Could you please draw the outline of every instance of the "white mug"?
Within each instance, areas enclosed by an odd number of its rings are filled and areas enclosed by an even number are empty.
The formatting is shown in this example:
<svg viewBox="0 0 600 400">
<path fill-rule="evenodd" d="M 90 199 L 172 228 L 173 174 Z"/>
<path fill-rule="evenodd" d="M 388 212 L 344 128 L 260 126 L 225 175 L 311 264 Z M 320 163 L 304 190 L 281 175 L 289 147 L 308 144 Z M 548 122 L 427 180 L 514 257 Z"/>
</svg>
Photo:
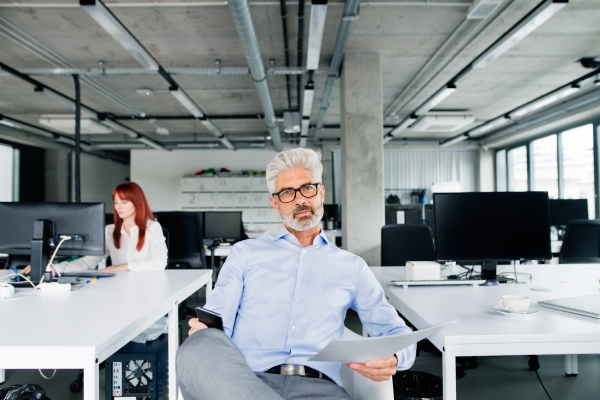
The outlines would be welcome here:
<svg viewBox="0 0 600 400">
<path fill-rule="evenodd" d="M 530 304 L 530 298 L 525 296 L 513 295 L 505 295 L 498 301 L 498 306 L 503 309 L 507 310 L 511 312 L 520 313 L 526 312 L 529 308 Z"/>
</svg>

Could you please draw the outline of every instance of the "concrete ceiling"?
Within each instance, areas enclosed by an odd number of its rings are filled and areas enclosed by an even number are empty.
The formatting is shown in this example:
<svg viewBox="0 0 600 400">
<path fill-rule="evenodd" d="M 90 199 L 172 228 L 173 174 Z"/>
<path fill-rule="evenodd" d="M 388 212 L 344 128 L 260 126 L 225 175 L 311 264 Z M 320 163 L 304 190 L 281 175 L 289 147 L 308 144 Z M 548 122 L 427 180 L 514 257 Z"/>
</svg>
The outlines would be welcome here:
<svg viewBox="0 0 600 400">
<path fill-rule="evenodd" d="M 485 20 L 465 20 L 471 1 L 418 1 L 410 2 L 385 1 L 360 4 L 360 17 L 351 27 L 345 52 L 376 52 L 382 55 L 384 111 L 394 101 L 444 43 L 445 47 L 397 102 L 404 105 L 397 110 L 398 118 L 386 118 L 386 126 L 393 126 L 407 116 L 536 6 L 541 0 L 504 0 L 496 12 Z M 475 115 L 476 122 L 464 128 L 462 132 L 509 111 L 589 72 L 576 62 L 583 57 L 600 55 L 600 3 L 596 0 L 571 0 L 564 9 L 485 69 L 471 71 L 461 80 L 455 93 L 437 106 L 436 110 L 463 111 Z M 246 58 L 228 7 L 224 4 L 159 1 L 157 5 L 131 0 L 119 0 L 105 3 L 122 23 L 165 68 L 215 68 L 215 60 L 220 60 L 222 67 L 247 67 Z M 101 60 L 106 68 L 141 68 L 136 60 L 73 0 L 30 0 L 18 4 L 11 0 L 0 0 L 0 61 L 18 70 L 47 69 L 54 66 L 2 34 L 3 19 L 79 68 L 94 69 Z M 174 74 L 173 78 L 229 138 L 247 137 L 258 138 L 268 135 L 264 121 L 258 118 L 263 112 L 250 75 L 191 76 Z M 130 104 L 149 115 L 190 117 L 189 112 L 168 93 L 169 84 L 158 75 L 94 75 L 95 80 Z M 65 113 L 64 106 L 34 92 L 32 85 L 5 74 L 0 77 L 0 113 L 39 126 L 40 114 Z M 284 67 L 284 46 L 279 1 L 268 1 L 255 4 L 249 2 L 264 65 L 273 59 L 276 67 Z M 159 142 L 206 140 L 215 139 L 198 120 L 191 119 L 153 121 L 120 120 L 123 124 Z M 327 70 L 331 61 L 343 10 L 343 2 L 329 2 L 319 69 Z M 132 116 L 133 111 L 82 84 L 82 103 L 98 111 L 119 116 Z M 322 136 L 325 140 L 340 139 L 339 79 L 334 86 Z M 267 80 L 276 115 L 280 117 L 287 108 L 286 76 L 268 75 Z M 291 65 L 296 66 L 298 32 L 297 1 L 287 5 Z M 69 76 L 33 76 L 37 80 L 69 96 L 74 97 L 73 79 Z M 326 74 L 314 74 L 315 96 L 310 124 L 316 124 L 326 79 Z M 396 138 L 443 139 L 460 133 L 419 133 L 408 129 Z M 86 136 L 92 142 L 123 141 L 123 133 Z M 306 62 L 310 9 L 307 3 L 303 67 Z M 296 109 L 296 75 L 291 75 L 292 108 Z M 144 97 L 136 93 L 136 89 L 151 89 L 155 95 Z M 157 126 L 169 129 L 169 136 L 156 134 Z M 246 119 L 219 119 L 247 114 Z M 302 87 L 307 82 L 307 75 L 302 75 Z"/>
</svg>

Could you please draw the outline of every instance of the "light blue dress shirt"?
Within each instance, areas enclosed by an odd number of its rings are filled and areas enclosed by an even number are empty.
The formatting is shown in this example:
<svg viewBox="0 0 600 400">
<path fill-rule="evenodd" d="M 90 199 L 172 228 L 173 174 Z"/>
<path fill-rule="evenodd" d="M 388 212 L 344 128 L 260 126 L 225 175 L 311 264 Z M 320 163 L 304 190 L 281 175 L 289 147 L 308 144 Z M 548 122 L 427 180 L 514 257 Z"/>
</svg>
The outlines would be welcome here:
<svg viewBox="0 0 600 400">
<path fill-rule="evenodd" d="M 242 353 L 251 369 L 256 372 L 262 372 L 281 364 L 306 365 L 322 372 L 341 385 L 340 376 L 341 363 L 306 362 L 333 339 L 343 337 L 346 312 L 350 308 L 356 311 L 369 334 L 374 337 L 397 334 L 410 331 L 393 307 L 387 302 L 382 288 L 364 261 L 359 257 L 330 244 L 323 233 L 316 237 L 311 246 L 303 248 L 295 237 L 284 226 L 274 235 L 266 235 L 256 239 L 243 241 L 233 247 L 220 273 L 214 290 L 206 303 L 205 307 L 222 315 L 225 333 L 230 336 Z M 416 345 L 412 345 L 398 353 L 398 370 L 409 369 L 415 361 Z"/>
</svg>

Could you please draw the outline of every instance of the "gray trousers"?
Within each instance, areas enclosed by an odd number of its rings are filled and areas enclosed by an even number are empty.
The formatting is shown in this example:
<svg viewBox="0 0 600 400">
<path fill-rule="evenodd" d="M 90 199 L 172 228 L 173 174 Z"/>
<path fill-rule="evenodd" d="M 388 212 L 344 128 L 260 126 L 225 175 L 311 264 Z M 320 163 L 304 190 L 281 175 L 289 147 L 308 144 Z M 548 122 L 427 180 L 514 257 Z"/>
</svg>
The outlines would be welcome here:
<svg viewBox="0 0 600 400">
<path fill-rule="evenodd" d="M 187 339 L 177 351 L 176 365 L 177 379 L 185 400 L 242 399 L 255 400 L 305 400 L 322 399 L 351 400 L 346 391 L 336 384 L 324 379 L 290 376 L 253 372 L 247 364 L 242 354 L 230 338 L 220 331 L 215 329 L 205 329 L 195 333 Z"/>
</svg>

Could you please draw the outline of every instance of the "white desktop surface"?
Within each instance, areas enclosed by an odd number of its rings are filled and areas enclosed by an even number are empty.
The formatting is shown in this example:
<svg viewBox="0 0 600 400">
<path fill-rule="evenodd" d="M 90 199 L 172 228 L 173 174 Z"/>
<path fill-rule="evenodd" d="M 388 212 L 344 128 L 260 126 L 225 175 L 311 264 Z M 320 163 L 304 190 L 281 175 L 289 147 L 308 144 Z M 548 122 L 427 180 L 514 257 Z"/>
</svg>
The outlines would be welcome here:
<svg viewBox="0 0 600 400">
<path fill-rule="evenodd" d="M 0 338 L 0 369 L 28 369 L 32 368 L 55 369 L 84 369 L 84 400 L 99 399 L 98 364 L 106 359 L 164 315 L 169 314 L 169 331 L 177 333 L 169 336 L 169 365 L 174 366 L 176 351 L 179 345 L 178 324 L 178 304 L 211 280 L 212 270 L 187 270 L 183 271 L 131 272 L 119 272 L 116 277 L 103 278 L 78 290 L 64 293 L 44 292 L 18 288 L 14 296 L 8 299 L 0 299 Z M 170 367 L 169 372 L 169 387 L 176 388 L 175 367 Z M 177 391 L 172 389 L 169 396 L 170 400 L 175 400 Z"/>
<path fill-rule="evenodd" d="M 538 301 L 579 296 L 590 294 L 600 294 L 600 264 L 556 265 L 539 265 L 520 265 L 516 271 L 531 273 L 534 279 L 524 284 L 501 284 L 497 286 L 462 286 L 396 287 L 389 282 L 393 279 L 405 278 L 405 267 L 371 267 L 373 272 L 383 287 L 389 302 L 420 330 L 458 318 L 458 323 L 447 327 L 428 339 L 443 353 L 444 377 L 444 400 L 456 400 L 456 383 L 455 356 L 490 356 L 544 354 L 600 354 L 600 320 L 537 306 Z M 540 310 L 540 314 L 528 316 L 505 316 L 491 310 L 502 296 L 507 294 L 515 294 L 531 297 L 531 306 Z M 552 289 L 548 292 L 532 291 L 531 287 L 542 287 Z M 500 266 L 499 271 L 510 271 L 509 267 Z"/>
</svg>

